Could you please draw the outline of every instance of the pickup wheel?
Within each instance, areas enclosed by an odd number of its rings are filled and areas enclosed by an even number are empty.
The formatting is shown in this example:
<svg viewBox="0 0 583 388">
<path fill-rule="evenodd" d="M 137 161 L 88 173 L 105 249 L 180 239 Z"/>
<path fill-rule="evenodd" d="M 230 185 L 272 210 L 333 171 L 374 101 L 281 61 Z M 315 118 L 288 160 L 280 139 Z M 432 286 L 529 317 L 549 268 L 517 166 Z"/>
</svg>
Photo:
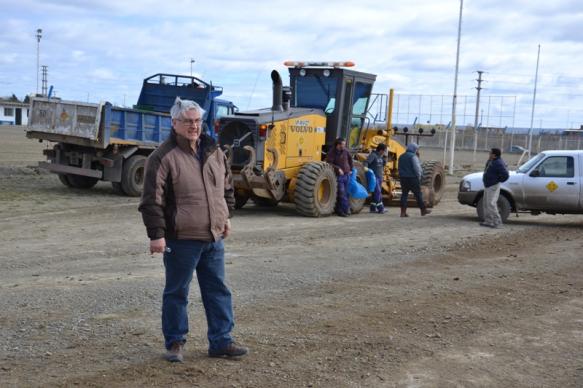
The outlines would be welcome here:
<svg viewBox="0 0 583 388">
<path fill-rule="evenodd" d="M 123 165 L 121 187 L 124 193 L 129 196 L 134 197 L 140 196 L 143 190 L 144 176 L 144 170 L 146 157 L 142 155 L 134 155 L 125 161 Z"/>
<path fill-rule="evenodd" d="M 505 224 L 511 212 L 511 205 L 508 199 L 504 195 L 500 195 L 497 202 L 498 211 L 499 211 L 502 222 Z M 484 205 L 483 196 L 477 203 L 476 209 L 479 220 L 482 222 L 484 221 L 484 211 L 483 207 Z"/>
<path fill-rule="evenodd" d="M 97 178 L 88 177 L 79 175 L 70 174 L 66 174 L 66 179 L 68 182 L 70 187 L 80 189 L 89 189 L 93 187 L 97 184 L 98 180 Z"/>
</svg>

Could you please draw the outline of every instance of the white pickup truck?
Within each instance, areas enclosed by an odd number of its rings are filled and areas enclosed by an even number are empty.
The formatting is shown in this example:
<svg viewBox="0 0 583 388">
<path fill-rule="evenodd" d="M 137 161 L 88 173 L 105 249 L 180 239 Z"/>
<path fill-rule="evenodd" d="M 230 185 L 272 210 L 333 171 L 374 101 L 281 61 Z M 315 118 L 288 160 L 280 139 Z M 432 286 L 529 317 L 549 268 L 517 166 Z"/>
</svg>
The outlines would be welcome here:
<svg viewBox="0 0 583 388">
<path fill-rule="evenodd" d="M 516 171 L 510 171 L 509 179 L 501 185 L 501 190 L 498 205 L 501 217 L 504 223 L 511 212 L 527 212 L 537 215 L 541 213 L 558 214 L 583 214 L 583 149 L 574 151 L 545 151 L 538 154 L 519 167 Z M 476 207 L 479 219 L 483 221 L 483 203 L 482 199 L 484 187 L 482 179 L 483 173 L 474 173 L 465 176 L 459 184 L 458 201 L 462 204 Z"/>
</svg>

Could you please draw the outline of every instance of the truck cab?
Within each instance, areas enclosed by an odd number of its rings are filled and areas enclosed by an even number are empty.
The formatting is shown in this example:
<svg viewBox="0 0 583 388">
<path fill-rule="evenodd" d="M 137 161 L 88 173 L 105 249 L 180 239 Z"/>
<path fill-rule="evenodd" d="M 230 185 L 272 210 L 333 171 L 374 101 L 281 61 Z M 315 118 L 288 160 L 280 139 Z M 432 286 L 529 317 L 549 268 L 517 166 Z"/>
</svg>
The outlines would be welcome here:
<svg viewBox="0 0 583 388">
<path fill-rule="evenodd" d="M 560 151 L 551 150 L 541 152 L 510 173 L 509 179 L 501 184 L 501 190 L 498 205 L 501 217 L 505 221 L 511 212 L 528 212 L 534 214 L 546 213 L 553 214 L 583 214 L 583 151 Z M 484 187 L 482 180 L 483 173 L 473 173 L 465 176 L 460 183 L 458 195 L 458 201 L 462 204 L 476 207 L 479 218 L 483 219 L 482 199 Z"/>
</svg>

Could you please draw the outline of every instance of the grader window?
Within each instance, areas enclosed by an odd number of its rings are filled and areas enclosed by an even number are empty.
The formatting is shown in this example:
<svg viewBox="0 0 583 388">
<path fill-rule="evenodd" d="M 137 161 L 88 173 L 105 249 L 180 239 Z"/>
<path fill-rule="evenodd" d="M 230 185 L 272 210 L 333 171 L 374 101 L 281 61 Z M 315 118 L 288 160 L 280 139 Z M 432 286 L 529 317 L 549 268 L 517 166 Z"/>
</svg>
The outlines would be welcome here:
<svg viewBox="0 0 583 388">
<path fill-rule="evenodd" d="M 334 102 L 331 100 L 335 100 L 337 88 L 337 79 L 313 75 L 308 75 L 304 77 L 299 77 L 295 79 L 296 83 L 295 88 L 295 99 L 297 106 L 301 107 L 322 109 L 329 113 L 334 112 Z M 332 107 L 331 111 L 327 110 Z"/>
</svg>

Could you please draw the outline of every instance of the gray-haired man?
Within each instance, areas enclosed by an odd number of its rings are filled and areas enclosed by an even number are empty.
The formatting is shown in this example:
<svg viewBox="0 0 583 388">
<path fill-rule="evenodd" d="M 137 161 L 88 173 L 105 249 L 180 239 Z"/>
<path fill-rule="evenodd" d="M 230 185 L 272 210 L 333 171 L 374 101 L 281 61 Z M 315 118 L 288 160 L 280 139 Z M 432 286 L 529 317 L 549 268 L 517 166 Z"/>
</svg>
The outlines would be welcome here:
<svg viewBox="0 0 583 388">
<path fill-rule="evenodd" d="M 166 282 L 163 295 L 162 316 L 162 327 L 167 351 L 166 360 L 174 362 L 183 362 L 182 351 L 188 329 L 188 319 L 187 308 L 189 287 L 195 270 L 196 271 L 208 325 L 209 357 L 226 357 L 243 356 L 249 351 L 245 348 L 235 345 L 230 335 L 234 325 L 231 294 L 225 283 L 223 239 L 229 235 L 231 228 L 229 217 L 234 207 L 234 193 L 231 174 L 226 157 L 210 136 L 201 133 L 203 111 L 196 102 L 177 99 L 171 111 L 173 129 L 168 139 L 150 155 L 147 161 L 142 199 L 139 208 L 150 239 L 150 253 L 163 253 Z"/>
</svg>

